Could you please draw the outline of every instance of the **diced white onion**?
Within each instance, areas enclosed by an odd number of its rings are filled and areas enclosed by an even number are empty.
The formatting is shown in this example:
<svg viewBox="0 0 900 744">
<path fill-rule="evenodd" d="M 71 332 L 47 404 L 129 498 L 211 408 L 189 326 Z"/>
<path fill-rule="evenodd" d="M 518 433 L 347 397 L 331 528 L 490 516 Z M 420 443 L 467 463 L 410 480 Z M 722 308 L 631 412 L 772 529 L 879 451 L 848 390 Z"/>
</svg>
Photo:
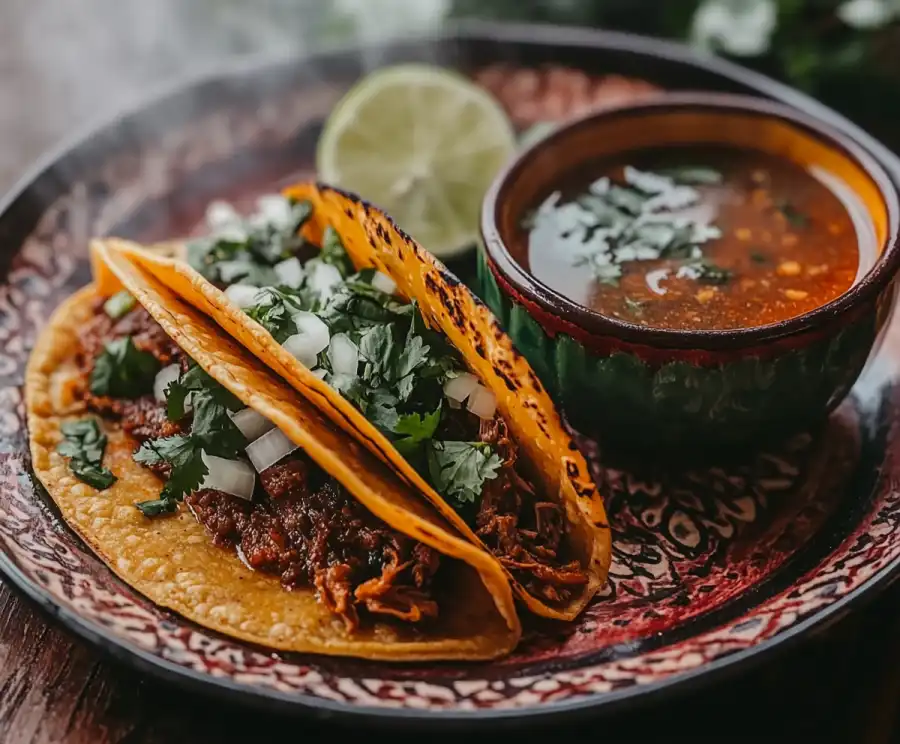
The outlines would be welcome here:
<svg viewBox="0 0 900 744">
<path fill-rule="evenodd" d="M 218 230 L 241 222 L 241 218 L 232 205 L 224 201 L 213 201 L 207 206 L 205 217 L 207 225 L 214 230 Z"/>
<path fill-rule="evenodd" d="M 460 403 L 466 400 L 479 384 L 477 378 L 470 373 L 464 372 L 448 380 L 443 386 L 444 394 L 450 399 Z"/>
<path fill-rule="evenodd" d="M 280 429 L 274 428 L 250 444 L 245 450 L 249 458 L 257 472 L 263 472 L 298 448 Z"/>
<path fill-rule="evenodd" d="M 253 442 L 267 432 L 274 428 L 274 424 L 266 418 L 251 408 L 248 407 L 236 412 L 229 414 L 234 423 L 248 441 Z"/>
<path fill-rule="evenodd" d="M 226 297 L 237 305 L 242 309 L 256 305 L 259 291 L 257 287 L 250 285 L 236 284 L 228 287 L 225 291 Z"/>
<path fill-rule="evenodd" d="M 292 257 L 275 265 L 273 268 L 280 284 L 296 289 L 300 287 L 304 279 L 305 273 L 301 263 L 297 257 Z"/>
<path fill-rule="evenodd" d="M 297 328 L 297 333 L 291 336 L 282 344 L 285 349 L 303 363 L 307 368 L 315 368 L 317 360 L 317 355 L 329 346 L 330 333 L 327 325 L 313 313 L 301 311 L 291 317 Z"/>
<path fill-rule="evenodd" d="M 220 228 L 217 228 L 214 234 L 217 240 L 236 243 L 244 243 L 249 239 L 249 233 L 243 224 L 230 224 Z"/>
<path fill-rule="evenodd" d="M 327 374 L 327 370 L 320 368 L 311 370 L 311 373 L 320 380 L 324 380 Z"/>
<path fill-rule="evenodd" d="M 494 394 L 483 386 L 478 385 L 474 391 L 470 394 L 467 405 L 468 410 L 482 419 L 489 419 L 493 418 L 496 408 L 496 398 Z"/>
<path fill-rule="evenodd" d="M 202 458 L 208 470 L 200 486 L 201 489 L 210 489 L 220 491 L 245 500 L 252 500 L 255 485 L 256 473 L 246 462 L 239 460 L 232 460 L 210 455 L 203 451 Z"/>
<path fill-rule="evenodd" d="M 388 276 L 380 272 L 376 272 L 371 281 L 371 285 L 376 289 L 387 294 L 393 294 L 396 289 L 396 282 Z"/>
<path fill-rule="evenodd" d="M 321 299 L 327 301 L 332 295 L 336 286 L 342 283 L 343 280 L 339 270 L 335 266 L 323 262 L 317 259 L 314 259 L 307 264 L 310 273 L 308 278 L 307 285 L 310 289 L 318 294 Z"/>
<path fill-rule="evenodd" d="M 280 229 L 286 228 L 291 225 L 292 217 L 292 210 L 290 202 L 284 197 L 280 195 L 274 194 L 261 196 L 257 201 L 257 207 L 262 218 L 274 227 Z"/>
<path fill-rule="evenodd" d="M 327 383 L 336 390 L 341 391 L 351 390 L 358 379 L 358 375 L 355 373 L 351 375 L 338 374 L 336 373 L 329 376 Z"/>
<path fill-rule="evenodd" d="M 357 376 L 359 357 L 358 347 L 345 333 L 338 333 L 332 337 L 329 344 L 328 355 L 334 373 L 338 375 Z"/>
<path fill-rule="evenodd" d="M 166 391 L 170 384 L 179 379 L 181 372 L 178 364 L 171 364 L 161 369 L 157 374 L 154 380 L 153 388 L 155 397 L 158 402 L 166 402 Z"/>
<path fill-rule="evenodd" d="M 306 367 L 311 368 L 315 366 L 317 362 L 317 354 L 311 350 L 309 338 L 303 335 L 298 334 L 288 337 L 282 344 L 283 348 L 287 351 Z"/>
</svg>

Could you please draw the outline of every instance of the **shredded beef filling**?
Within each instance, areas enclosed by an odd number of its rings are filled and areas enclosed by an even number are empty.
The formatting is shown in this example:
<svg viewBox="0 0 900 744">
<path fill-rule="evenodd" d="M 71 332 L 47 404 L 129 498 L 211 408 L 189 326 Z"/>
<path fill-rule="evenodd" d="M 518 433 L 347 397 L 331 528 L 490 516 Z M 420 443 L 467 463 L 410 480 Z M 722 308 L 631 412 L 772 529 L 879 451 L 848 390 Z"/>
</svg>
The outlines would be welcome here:
<svg viewBox="0 0 900 744">
<path fill-rule="evenodd" d="M 359 608 L 413 623 L 438 616 L 438 606 L 430 594 L 432 580 L 440 565 L 438 552 L 389 528 L 303 455 L 294 453 L 260 474 L 260 485 L 252 503 L 209 488 L 188 495 L 184 501 L 220 547 L 235 549 L 249 567 L 278 576 L 286 589 L 314 586 L 319 600 L 353 629 L 359 625 Z M 84 399 L 89 410 L 120 421 L 124 430 L 139 442 L 189 431 L 190 419 L 174 423 L 167 419 L 165 407 L 150 395 L 131 400 L 94 396 L 88 386 L 95 359 L 107 342 L 129 334 L 138 349 L 151 353 L 164 365 L 178 363 L 185 367 L 187 358 L 145 310 L 139 306 L 116 321 L 107 316 L 98 302 L 93 320 L 80 331 L 81 350 L 79 364 L 85 380 Z M 159 475 L 166 478 L 169 465 L 164 463 L 151 468 Z"/>
<path fill-rule="evenodd" d="M 301 455 L 291 455 L 265 471 L 259 476 L 267 496 L 250 503 L 217 491 L 201 490 L 185 498 L 198 520 L 209 530 L 218 545 L 236 548 L 244 561 L 254 569 L 277 575 L 286 588 L 313 586 L 324 605 L 344 618 L 350 628 L 358 625 L 357 605 L 373 613 L 387 614 L 412 623 L 438 614 L 437 604 L 428 596 L 431 580 L 438 567 L 438 556 L 433 550 L 388 528 L 336 483 Z"/>
<path fill-rule="evenodd" d="M 506 423 L 498 417 L 488 421 L 482 421 L 478 435 L 480 441 L 491 444 L 503 462 L 496 478 L 486 481 L 475 519 L 476 533 L 491 551 L 529 592 L 554 603 L 565 603 L 589 579 L 577 560 L 565 561 L 564 540 L 566 523 L 561 507 L 554 503 L 538 500 L 534 486 L 519 473 L 516 466 L 517 445 L 509 438 Z"/>
</svg>

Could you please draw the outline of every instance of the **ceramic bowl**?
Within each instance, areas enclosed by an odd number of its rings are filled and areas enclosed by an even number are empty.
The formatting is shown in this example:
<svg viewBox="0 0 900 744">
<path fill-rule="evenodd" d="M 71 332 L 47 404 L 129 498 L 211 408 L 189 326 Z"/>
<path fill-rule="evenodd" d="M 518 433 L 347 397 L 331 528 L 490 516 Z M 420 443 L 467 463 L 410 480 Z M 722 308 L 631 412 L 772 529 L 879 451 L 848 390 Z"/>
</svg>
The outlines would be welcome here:
<svg viewBox="0 0 900 744">
<path fill-rule="evenodd" d="M 608 444 L 660 448 L 681 453 L 738 448 L 801 431 L 824 419 L 849 392 L 870 355 L 893 305 L 893 283 L 900 261 L 897 188 L 876 158 L 842 133 L 787 106 L 752 97 L 713 93 L 662 93 L 648 100 L 596 111 L 561 128 L 528 148 L 496 179 L 483 204 L 478 279 L 482 295 L 576 427 Z M 655 329 L 600 315 L 542 284 L 517 262 L 510 247 L 524 215 L 581 164 L 592 159 L 645 148 L 687 144 L 732 146 L 768 152 L 805 167 L 816 165 L 842 178 L 868 212 L 880 251 L 873 268 L 838 298 L 805 314 L 770 325 L 734 330 L 683 330 Z"/>
</svg>

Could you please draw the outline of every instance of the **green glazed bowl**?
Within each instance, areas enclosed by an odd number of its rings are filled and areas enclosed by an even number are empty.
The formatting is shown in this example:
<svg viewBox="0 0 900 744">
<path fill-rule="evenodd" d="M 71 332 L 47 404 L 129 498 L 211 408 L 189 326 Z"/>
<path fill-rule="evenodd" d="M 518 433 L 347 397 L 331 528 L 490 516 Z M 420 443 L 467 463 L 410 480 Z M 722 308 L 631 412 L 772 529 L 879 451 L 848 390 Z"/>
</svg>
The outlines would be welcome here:
<svg viewBox="0 0 900 744">
<path fill-rule="evenodd" d="M 852 388 L 878 340 L 893 307 L 895 277 L 900 264 L 898 190 L 882 167 L 869 153 L 842 134 L 790 108 L 761 99 L 714 93 L 664 93 L 634 104 L 600 110 L 563 127 L 524 151 L 496 180 L 484 200 L 481 228 L 483 241 L 478 258 L 478 284 L 483 297 L 576 428 L 612 446 L 685 454 L 740 449 L 807 429 L 823 421 Z M 509 247 L 524 215 L 583 161 L 630 150 L 689 143 L 731 145 L 771 152 L 805 166 L 815 164 L 837 174 L 851 187 L 869 216 L 881 249 L 873 268 L 843 295 L 811 312 L 771 325 L 732 330 L 675 330 L 650 328 L 603 316 L 574 302 L 533 278 L 515 259 Z"/>
</svg>

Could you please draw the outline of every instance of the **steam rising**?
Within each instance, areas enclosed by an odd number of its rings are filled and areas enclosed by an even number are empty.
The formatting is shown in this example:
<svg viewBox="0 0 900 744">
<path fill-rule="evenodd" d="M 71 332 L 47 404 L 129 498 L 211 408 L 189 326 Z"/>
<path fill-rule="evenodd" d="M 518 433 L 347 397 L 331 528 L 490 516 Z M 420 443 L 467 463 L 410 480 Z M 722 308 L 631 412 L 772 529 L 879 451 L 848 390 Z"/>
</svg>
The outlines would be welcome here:
<svg viewBox="0 0 900 744">
<path fill-rule="evenodd" d="M 355 39 L 371 43 L 393 36 L 432 30 L 441 20 L 448 0 L 0 0 L 0 146 L 0 191 L 5 190 L 38 154 L 65 135 L 142 98 L 149 90 L 189 74 L 213 69 L 234 57 L 252 54 L 283 55 L 306 52 L 320 44 Z"/>
</svg>

